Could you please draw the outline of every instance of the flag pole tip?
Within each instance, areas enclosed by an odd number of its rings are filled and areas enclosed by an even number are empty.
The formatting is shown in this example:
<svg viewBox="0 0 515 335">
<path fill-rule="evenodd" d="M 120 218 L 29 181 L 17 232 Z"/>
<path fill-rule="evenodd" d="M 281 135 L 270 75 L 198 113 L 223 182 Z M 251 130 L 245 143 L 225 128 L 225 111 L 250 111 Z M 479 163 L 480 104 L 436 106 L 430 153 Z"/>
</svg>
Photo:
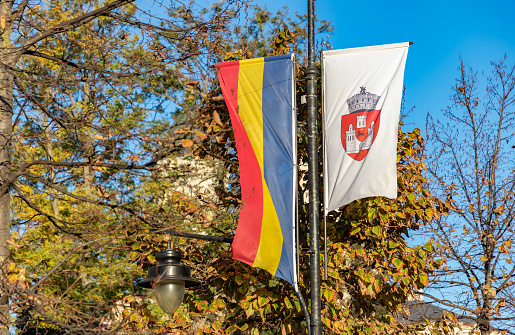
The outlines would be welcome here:
<svg viewBox="0 0 515 335">
<path fill-rule="evenodd" d="M 410 40 L 409 45 L 413 45 L 414 43 L 415 42 L 411 41 Z"/>
</svg>

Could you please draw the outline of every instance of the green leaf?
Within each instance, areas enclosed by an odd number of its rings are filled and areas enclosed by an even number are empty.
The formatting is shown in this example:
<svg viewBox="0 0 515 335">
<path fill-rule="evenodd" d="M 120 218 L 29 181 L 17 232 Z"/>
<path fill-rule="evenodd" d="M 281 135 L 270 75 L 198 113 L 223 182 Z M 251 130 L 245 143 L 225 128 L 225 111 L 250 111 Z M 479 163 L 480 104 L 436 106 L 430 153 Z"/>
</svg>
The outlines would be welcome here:
<svg viewBox="0 0 515 335">
<path fill-rule="evenodd" d="M 403 283 L 407 286 L 411 285 L 410 284 L 410 280 L 407 276 L 403 276 L 402 279 Z"/>
<path fill-rule="evenodd" d="M 426 251 L 425 253 L 424 249 L 420 249 L 419 252 L 420 256 L 425 259 L 426 257 Z"/>
<path fill-rule="evenodd" d="M 350 233 L 351 235 L 355 235 L 362 229 L 359 227 L 355 227 L 357 228 L 353 228 Z"/>
<path fill-rule="evenodd" d="M 375 217 L 377 214 L 377 209 L 375 208 L 370 208 L 367 213 L 369 222 L 372 222 Z"/>
<path fill-rule="evenodd" d="M 402 269 L 404 263 L 403 262 L 403 261 L 397 258 L 395 258 L 391 261 L 398 270 Z"/>
<path fill-rule="evenodd" d="M 334 293 L 328 290 L 323 290 L 323 294 L 322 294 L 325 299 L 329 302 L 333 300 L 332 299 L 334 295 Z"/>
<path fill-rule="evenodd" d="M 197 304 L 197 309 L 201 310 L 199 311 L 204 311 L 208 309 L 209 305 L 207 301 L 201 301 L 201 302 Z"/>
<path fill-rule="evenodd" d="M 258 299 L 258 303 L 259 307 L 261 307 L 269 302 L 270 299 L 267 297 L 263 296 L 259 296 Z"/>
<path fill-rule="evenodd" d="M 299 301 L 297 300 L 299 299 L 295 299 L 293 303 L 294 303 L 295 307 L 295 310 L 298 312 L 302 311 L 301 310 L 301 306 Z"/>
<path fill-rule="evenodd" d="M 363 277 L 363 278 L 365 282 L 373 282 L 375 278 L 374 277 L 372 274 L 368 273 Z"/>
<path fill-rule="evenodd" d="M 425 286 L 427 286 L 429 283 L 429 279 L 427 274 L 422 273 L 420 274 L 419 275 L 419 279 L 421 283 Z"/>
<path fill-rule="evenodd" d="M 382 236 L 381 235 L 381 230 L 379 226 L 375 226 L 372 228 L 372 232 L 378 237 Z"/>
<path fill-rule="evenodd" d="M 225 301 L 219 298 L 219 299 L 216 300 L 216 304 L 218 309 L 222 309 L 226 307 L 226 305 Z"/>
<path fill-rule="evenodd" d="M 374 282 L 374 288 L 376 293 L 379 293 L 382 289 L 382 281 L 383 280 L 379 279 L 375 281 Z"/>
</svg>

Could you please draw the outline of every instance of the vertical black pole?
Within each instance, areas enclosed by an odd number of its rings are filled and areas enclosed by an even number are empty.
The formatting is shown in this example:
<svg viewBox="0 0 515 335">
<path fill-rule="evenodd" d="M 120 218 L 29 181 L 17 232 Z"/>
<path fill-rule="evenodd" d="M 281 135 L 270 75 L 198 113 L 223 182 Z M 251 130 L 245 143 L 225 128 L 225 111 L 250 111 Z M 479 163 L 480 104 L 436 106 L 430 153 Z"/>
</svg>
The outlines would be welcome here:
<svg viewBox="0 0 515 335">
<path fill-rule="evenodd" d="M 311 306 L 311 335 L 322 335 L 321 312 L 320 285 L 320 250 L 319 217 L 320 202 L 319 197 L 318 158 L 317 108 L 317 76 L 318 72 L 315 63 L 314 24 L 314 0 L 308 0 L 308 66 L 306 71 L 307 83 L 308 142 L 308 174 L 309 196 L 310 236 L 310 250 Z"/>
</svg>

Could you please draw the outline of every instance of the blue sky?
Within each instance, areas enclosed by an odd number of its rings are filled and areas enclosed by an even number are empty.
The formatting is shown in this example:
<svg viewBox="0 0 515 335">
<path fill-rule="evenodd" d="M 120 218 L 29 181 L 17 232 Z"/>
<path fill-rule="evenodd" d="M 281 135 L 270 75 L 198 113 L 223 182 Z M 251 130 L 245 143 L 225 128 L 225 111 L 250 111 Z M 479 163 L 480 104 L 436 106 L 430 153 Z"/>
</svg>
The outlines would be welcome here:
<svg viewBox="0 0 515 335">
<path fill-rule="evenodd" d="M 483 70 L 488 75 L 491 71 L 490 60 L 498 61 L 507 53 L 507 64 L 515 64 L 515 1 L 511 0 L 470 1 L 442 0 L 426 1 L 381 1 L 373 0 L 359 1 L 317 0 L 315 12 L 318 18 L 331 21 L 335 29 L 334 33 L 330 36 L 330 42 L 334 49 L 339 49 L 410 41 L 414 42 L 409 51 L 405 72 L 406 100 L 407 107 L 417 106 L 407 121 L 414 127 L 425 128 L 425 117 L 428 111 L 438 117 L 442 108 L 448 105 L 452 87 L 458 74 L 459 56 L 477 71 L 479 78 Z M 285 5 L 290 9 L 290 13 L 307 13 L 307 0 L 300 1 L 288 0 L 283 1 L 253 0 L 254 4 L 265 5 L 273 12 Z M 480 98 L 485 94 L 481 91 Z"/>
</svg>

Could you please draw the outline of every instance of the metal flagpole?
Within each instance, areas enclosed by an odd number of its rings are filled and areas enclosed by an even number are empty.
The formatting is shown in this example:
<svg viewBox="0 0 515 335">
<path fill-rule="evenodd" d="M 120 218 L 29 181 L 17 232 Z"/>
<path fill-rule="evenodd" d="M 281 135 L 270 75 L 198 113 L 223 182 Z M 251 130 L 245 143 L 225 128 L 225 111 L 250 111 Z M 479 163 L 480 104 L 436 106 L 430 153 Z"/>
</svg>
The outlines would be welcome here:
<svg viewBox="0 0 515 335">
<path fill-rule="evenodd" d="M 320 248 L 319 215 L 320 204 L 319 197 L 318 158 L 317 110 L 317 78 L 318 72 L 315 63 L 314 20 L 314 0 L 308 0 L 308 64 L 306 72 L 307 82 L 308 144 L 308 174 L 309 196 L 310 240 L 310 267 L 311 309 L 311 335 L 322 335 L 320 285 Z"/>
</svg>

